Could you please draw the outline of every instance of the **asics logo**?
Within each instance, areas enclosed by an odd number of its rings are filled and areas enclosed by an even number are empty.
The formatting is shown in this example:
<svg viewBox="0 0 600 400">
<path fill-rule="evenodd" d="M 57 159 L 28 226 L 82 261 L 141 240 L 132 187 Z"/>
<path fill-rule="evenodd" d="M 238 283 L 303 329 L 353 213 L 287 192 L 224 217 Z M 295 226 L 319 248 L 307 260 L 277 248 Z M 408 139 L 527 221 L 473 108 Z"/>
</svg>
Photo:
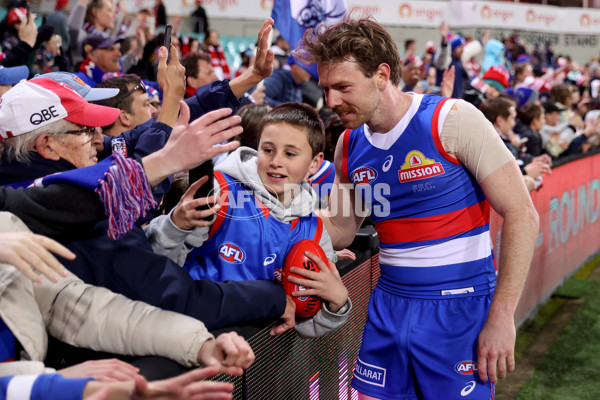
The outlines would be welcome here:
<svg viewBox="0 0 600 400">
<path fill-rule="evenodd" d="M 277 255 L 273 253 L 266 257 L 264 261 L 264 266 L 267 266 L 275 262 Z"/>
<path fill-rule="evenodd" d="M 393 155 L 388 155 L 390 156 L 386 157 L 386 161 L 384 163 L 382 167 L 382 171 L 385 172 L 387 172 L 390 168 L 392 164 L 393 160 Z"/>
<path fill-rule="evenodd" d="M 475 381 L 469 381 L 466 386 L 462 389 L 460 393 L 462 397 L 464 397 L 468 395 L 475 389 L 476 383 Z"/>
</svg>

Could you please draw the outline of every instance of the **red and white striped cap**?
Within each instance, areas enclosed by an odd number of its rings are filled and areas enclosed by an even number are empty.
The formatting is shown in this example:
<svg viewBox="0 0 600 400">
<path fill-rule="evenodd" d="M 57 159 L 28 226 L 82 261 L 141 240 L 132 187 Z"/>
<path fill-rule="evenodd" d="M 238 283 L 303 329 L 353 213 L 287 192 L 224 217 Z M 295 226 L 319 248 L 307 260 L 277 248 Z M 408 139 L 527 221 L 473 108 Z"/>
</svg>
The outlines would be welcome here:
<svg viewBox="0 0 600 400">
<path fill-rule="evenodd" d="M 7 20 L 8 25 L 11 25 L 16 22 L 21 21 L 21 22 L 27 20 L 28 14 L 28 12 L 26 8 L 22 7 L 18 7 L 14 8 L 8 13 Z"/>
<path fill-rule="evenodd" d="M 69 86 L 48 78 L 40 78 L 33 80 L 20 82 L 4 94 L 0 100 L 0 137 L 8 138 L 27 133 L 56 121 L 63 119 L 81 125 L 91 127 L 102 127 L 112 124 L 117 118 L 119 114 L 119 109 L 89 103 Z"/>
</svg>

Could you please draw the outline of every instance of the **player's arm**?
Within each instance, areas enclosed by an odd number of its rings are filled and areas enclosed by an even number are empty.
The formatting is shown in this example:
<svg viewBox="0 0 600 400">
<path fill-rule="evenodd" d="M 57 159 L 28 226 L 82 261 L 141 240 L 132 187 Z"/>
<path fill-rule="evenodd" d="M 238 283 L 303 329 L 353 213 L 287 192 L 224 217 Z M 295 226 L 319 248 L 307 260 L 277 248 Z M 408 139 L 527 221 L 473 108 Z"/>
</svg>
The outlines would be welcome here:
<svg viewBox="0 0 600 400">
<path fill-rule="evenodd" d="M 354 238 L 365 217 L 359 217 L 356 212 L 356 203 L 354 186 L 342 172 L 344 133 L 339 137 L 334 156 L 334 162 L 336 170 L 336 174 L 333 186 L 331 191 L 328 208 L 319 212 L 319 215 L 322 219 L 325 227 L 330 235 L 334 250 L 340 250 L 349 246 Z"/>
<path fill-rule="evenodd" d="M 487 320 L 479 336 L 478 353 L 479 375 L 484 382 L 489 378 L 492 384 L 505 377 L 506 373 L 514 371 L 514 348 L 516 336 L 514 321 L 515 310 L 526 280 L 539 228 L 539 219 L 517 164 L 514 159 L 489 175 L 480 184 L 491 206 L 504 220 L 501 236 L 500 264 L 498 270 L 497 286 Z"/>
<path fill-rule="evenodd" d="M 501 250 L 497 286 L 488 318 L 479 336 L 478 351 L 479 375 L 484 382 L 489 378 L 494 384 L 514 368 L 514 347 L 516 335 L 514 321 L 514 313 L 527 276 L 539 227 L 538 216 L 515 160 L 501 140 L 493 127 L 477 109 L 463 101 L 457 101 L 445 121 L 440 136 L 447 152 L 451 153 L 475 176 L 492 208 L 505 220 L 501 236 Z"/>
</svg>

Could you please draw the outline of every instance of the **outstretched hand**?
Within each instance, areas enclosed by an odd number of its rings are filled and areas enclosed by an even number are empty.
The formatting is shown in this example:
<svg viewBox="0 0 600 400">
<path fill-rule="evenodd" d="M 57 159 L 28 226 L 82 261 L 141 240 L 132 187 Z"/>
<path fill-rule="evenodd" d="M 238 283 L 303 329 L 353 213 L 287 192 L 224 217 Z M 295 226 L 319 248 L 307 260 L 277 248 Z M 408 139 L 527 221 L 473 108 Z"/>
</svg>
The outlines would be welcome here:
<svg viewBox="0 0 600 400">
<path fill-rule="evenodd" d="M 270 50 L 269 35 L 272 30 L 273 19 L 268 17 L 263 24 L 258 34 L 257 49 L 254 62 L 243 74 L 230 81 L 229 85 L 236 98 L 240 98 L 249 90 L 273 73 L 273 68 L 274 52 Z"/>
<path fill-rule="evenodd" d="M 233 386 L 231 383 L 211 381 L 205 381 L 205 379 L 213 377 L 221 371 L 216 367 L 208 367 L 206 368 L 196 369 L 176 377 L 172 378 L 148 383 L 143 377 L 136 378 L 134 391 L 131 396 L 131 400 L 144 400 L 148 399 L 163 400 L 188 399 L 202 399 L 206 400 L 215 399 L 232 399 Z"/>
<path fill-rule="evenodd" d="M 454 88 L 455 76 L 455 67 L 451 66 L 444 71 L 442 81 L 440 85 L 440 95 L 444 97 L 451 97 Z"/>
<path fill-rule="evenodd" d="M 242 133 L 241 118 L 236 115 L 229 116 L 232 109 L 224 108 L 210 112 L 188 124 L 190 113 L 189 108 L 185 102 L 180 102 L 181 111 L 180 115 L 168 141 L 162 149 L 143 158 L 142 161 L 146 174 L 151 185 L 155 186 L 171 174 L 191 169 L 219 154 L 235 150 L 240 144 L 236 141 L 220 144 Z"/>
<path fill-rule="evenodd" d="M 273 64 L 274 54 L 272 50 L 270 50 L 269 35 L 272 29 L 273 19 L 269 17 L 263 24 L 258 34 L 257 41 L 257 49 L 253 66 L 251 67 L 252 73 L 258 76 L 262 79 L 269 77 L 273 71 Z"/>
<path fill-rule="evenodd" d="M 56 372 L 66 378 L 82 378 L 91 377 L 100 382 L 115 382 L 130 381 L 138 377 L 139 369 L 128 363 L 117 359 L 103 359 L 99 360 L 91 360 L 62 369 Z"/>
<path fill-rule="evenodd" d="M 21 271 L 28 278 L 37 283 L 42 283 L 42 278 L 36 271 L 40 273 L 53 282 L 59 281 L 55 273 L 65 277 L 68 275 L 65 269 L 52 253 L 54 253 L 66 259 L 72 260 L 76 257 L 72 252 L 57 242 L 44 236 L 35 234 L 28 232 L 4 232 L 0 234 L 0 240 L 3 244 L 0 248 L 0 262 L 12 265 Z"/>
<path fill-rule="evenodd" d="M 448 36 L 449 31 L 450 27 L 448 23 L 446 21 L 442 21 L 439 26 L 439 32 L 441 36 L 443 41 L 445 42 Z"/>
</svg>

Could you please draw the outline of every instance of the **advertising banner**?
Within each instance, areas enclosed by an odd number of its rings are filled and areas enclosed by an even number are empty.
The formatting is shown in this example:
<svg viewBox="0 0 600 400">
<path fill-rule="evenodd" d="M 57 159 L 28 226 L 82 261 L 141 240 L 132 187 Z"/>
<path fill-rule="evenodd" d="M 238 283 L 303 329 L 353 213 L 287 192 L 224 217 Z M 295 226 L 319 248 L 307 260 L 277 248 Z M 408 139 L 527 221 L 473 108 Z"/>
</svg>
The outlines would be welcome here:
<svg viewBox="0 0 600 400">
<path fill-rule="evenodd" d="M 568 163 L 552 170 L 552 174 L 546 177 L 540 190 L 531 195 L 540 218 L 540 229 L 531 266 L 525 287 L 516 314 L 516 320 L 521 321 L 543 299 L 550 295 L 553 290 L 591 255 L 600 249 L 600 153 Z M 492 212 L 491 227 L 494 250 L 501 267 L 500 255 L 502 218 Z"/>
<path fill-rule="evenodd" d="M 460 0 L 440 1 L 407 1 L 381 0 L 367 4 L 358 0 L 348 0 L 348 10 L 355 15 L 373 16 L 378 22 L 387 25 L 437 28 L 442 21 L 446 21 L 453 27 L 465 27 L 527 30 L 545 32 L 596 35 L 600 26 L 600 10 L 592 9 L 559 7 L 491 1 L 464 1 Z M 252 19 L 263 20 L 271 15 L 274 0 L 203 0 L 203 5 L 209 17 L 232 19 Z M 195 0 L 164 0 L 168 15 L 185 17 L 190 15 L 196 7 Z M 120 0 L 129 13 L 134 13 L 144 8 L 153 9 L 155 0 Z M 33 3 L 31 7 L 44 14 L 53 12 L 56 0 L 38 0 L 37 4 Z M 305 0 L 318 9 L 319 0 Z"/>
</svg>

